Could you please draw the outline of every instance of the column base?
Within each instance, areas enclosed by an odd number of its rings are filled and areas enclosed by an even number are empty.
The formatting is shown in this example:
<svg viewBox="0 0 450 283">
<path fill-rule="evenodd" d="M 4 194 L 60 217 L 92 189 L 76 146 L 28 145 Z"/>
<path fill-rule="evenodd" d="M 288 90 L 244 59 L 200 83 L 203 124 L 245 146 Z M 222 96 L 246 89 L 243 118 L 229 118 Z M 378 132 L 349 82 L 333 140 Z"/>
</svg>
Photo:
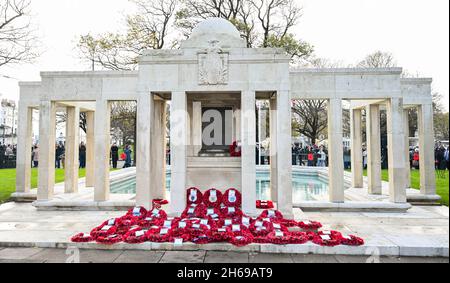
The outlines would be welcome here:
<svg viewBox="0 0 450 283">
<path fill-rule="evenodd" d="M 433 195 L 415 194 L 408 194 L 407 197 L 408 204 L 409 203 L 416 205 L 441 205 L 440 201 L 442 200 L 441 196 L 437 195 Z"/>
<path fill-rule="evenodd" d="M 22 203 L 29 203 L 33 202 L 37 200 L 37 194 L 35 193 L 30 193 L 32 192 L 26 193 L 21 192 L 17 192 L 12 194 L 10 199 L 15 202 Z"/>
</svg>

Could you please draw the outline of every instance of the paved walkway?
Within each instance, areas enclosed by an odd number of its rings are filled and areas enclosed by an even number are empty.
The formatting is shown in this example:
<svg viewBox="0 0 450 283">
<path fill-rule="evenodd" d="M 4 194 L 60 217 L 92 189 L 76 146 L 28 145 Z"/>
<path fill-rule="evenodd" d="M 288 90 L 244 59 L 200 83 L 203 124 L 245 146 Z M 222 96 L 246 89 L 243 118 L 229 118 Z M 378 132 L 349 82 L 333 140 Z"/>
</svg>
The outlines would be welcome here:
<svg viewBox="0 0 450 283">
<path fill-rule="evenodd" d="M 248 251 L 240 248 L 240 252 L 257 252 L 285 254 L 337 254 L 354 255 L 377 254 L 388 256 L 425 256 L 429 257 L 440 256 L 448 257 L 449 251 L 449 207 L 424 207 L 416 206 L 406 213 L 347 213 L 343 212 L 335 213 L 305 213 L 298 209 L 295 210 L 295 219 L 300 220 L 317 220 L 324 224 L 324 229 L 341 231 L 345 234 L 355 234 L 365 239 L 366 243 L 364 247 L 357 248 L 349 247 L 323 248 L 313 244 L 280 246 L 266 245 L 259 247 L 249 247 Z M 15 247 L 65 248 L 72 245 L 70 238 L 77 233 L 90 231 L 105 220 L 123 215 L 124 212 L 72 211 L 38 211 L 30 204 L 8 203 L 0 206 L 0 248 Z M 141 247 L 133 246 L 113 246 L 114 253 L 120 253 L 125 249 L 160 250 L 172 250 L 174 245 L 160 246 L 147 243 Z M 221 246 L 210 246 L 205 250 L 226 251 L 237 251 L 235 247 L 225 247 Z M 189 251 L 194 251 L 205 248 L 187 244 L 180 250 Z M 102 248 L 94 243 L 83 248 Z"/>
<path fill-rule="evenodd" d="M 245 263 L 449 263 L 449 258 L 443 258 L 391 257 L 371 258 L 360 256 L 335 256 L 313 255 L 271 254 L 226 252 L 202 252 L 172 251 L 163 252 L 157 251 L 120 251 L 88 250 L 25 248 L 6 248 L 0 250 L 0 263 L 230 263 L 234 264 Z"/>
</svg>

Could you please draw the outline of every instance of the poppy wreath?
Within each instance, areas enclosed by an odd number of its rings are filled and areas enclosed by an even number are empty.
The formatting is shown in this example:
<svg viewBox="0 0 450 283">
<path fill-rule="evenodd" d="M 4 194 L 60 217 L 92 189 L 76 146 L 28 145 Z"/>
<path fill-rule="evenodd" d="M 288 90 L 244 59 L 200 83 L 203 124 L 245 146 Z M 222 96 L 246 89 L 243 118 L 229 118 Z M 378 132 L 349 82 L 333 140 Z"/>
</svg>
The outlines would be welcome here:
<svg viewBox="0 0 450 283">
<path fill-rule="evenodd" d="M 196 236 L 191 239 L 191 242 L 195 244 L 202 245 L 204 245 L 212 242 L 212 239 L 206 234 L 203 234 Z"/>
<path fill-rule="evenodd" d="M 152 201 L 152 210 L 155 209 L 161 209 L 163 205 L 166 205 L 170 203 L 166 200 L 160 199 L 155 199 L 153 200 Z"/>
<path fill-rule="evenodd" d="M 143 243 L 147 241 L 146 233 L 147 232 L 141 229 L 137 229 L 137 230 L 130 231 L 124 235 L 126 236 L 123 237 L 124 241 L 125 242 L 131 244 L 138 244 Z"/>
<path fill-rule="evenodd" d="M 274 220 L 278 221 L 282 221 L 284 218 L 283 214 L 280 211 L 276 210 L 264 210 L 259 217 L 260 218 L 264 219 L 267 218 L 271 219 L 272 221 Z"/>
<path fill-rule="evenodd" d="M 162 224 L 157 226 L 161 226 L 164 227 L 162 228 L 173 229 L 178 227 L 178 224 L 181 220 L 181 218 L 177 218 L 178 217 L 174 218 L 167 218 Z"/>
<path fill-rule="evenodd" d="M 251 235 L 252 237 L 252 234 L 249 229 L 245 226 L 241 224 L 236 224 L 229 227 L 231 232 L 233 235 L 234 236 L 246 236 Z"/>
<path fill-rule="evenodd" d="M 111 226 L 103 224 L 102 225 L 93 229 L 90 234 L 94 239 L 96 239 L 100 237 L 107 237 L 116 233 L 117 231 L 117 227 L 115 226 Z"/>
<path fill-rule="evenodd" d="M 214 219 L 210 217 L 206 217 L 208 218 L 200 219 L 196 219 L 192 221 L 192 225 L 190 226 L 197 224 L 203 225 L 207 227 L 208 227 L 208 229 L 216 228 L 217 226 L 217 221 Z"/>
<path fill-rule="evenodd" d="M 153 226 L 161 226 L 163 225 L 165 220 L 161 218 L 146 218 L 142 220 L 139 220 L 137 223 L 140 227 L 146 229 L 144 228 L 149 228 Z"/>
<path fill-rule="evenodd" d="M 145 235 L 147 238 L 149 242 L 162 243 L 170 242 L 171 238 L 171 234 L 170 229 L 158 227 L 157 229 L 150 229 Z M 163 231 L 166 232 L 162 234 Z"/>
<path fill-rule="evenodd" d="M 142 219 L 146 217 L 148 212 L 144 207 L 136 207 L 134 208 L 129 210 L 126 215 L 129 216 L 136 217 L 140 219 Z"/>
<path fill-rule="evenodd" d="M 225 207 L 221 209 L 221 217 L 224 218 L 242 218 L 243 214 L 243 213 L 239 208 L 233 207 Z"/>
<path fill-rule="evenodd" d="M 186 198 L 187 202 L 187 206 L 195 205 L 199 205 L 203 203 L 203 196 L 201 192 L 198 188 L 192 187 L 193 188 L 189 188 L 186 193 L 187 194 Z"/>
<path fill-rule="evenodd" d="M 71 238 L 71 242 L 78 243 L 86 243 L 91 242 L 95 240 L 90 234 L 80 233 Z"/>
<path fill-rule="evenodd" d="M 222 203 L 223 203 L 225 207 L 235 207 L 240 208 L 242 204 L 242 197 L 241 193 L 237 190 L 233 188 L 231 188 L 224 193 L 222 199 Z"/>
<path fill-rule="evenodd" d="M 194 237 L 198 237 L 202 235 L 205 235 L 210 229 L 211 228 L 206 225 L 198 224 L 193 224 L 188 230 L 190 235 Z"/>
<path fill-rule="evenodd" d="M 283 220 L 279 221 L 283 226 L 291 228 L 292 227 L 298 227 L 298 222 L 294 220 L 285 219 L 281 219 Z"/>
<path fill-rule="evenodd" d="M 272 223 L 265 221 L 260 221 L 258 220 L 251 224 L 251 225 L 249 229 L 254 236 L 257 237 L 264 237 L 268 235 L 269 233 L 273 231 L 273 227 Z"/>
<path fill-rule="evenodd" d="M 342 241 L 342 234 L 336 231 L 328 231 L 331 233 L 325 233 L 324 231 L 320 231 L 312 240 L 314 244 L 322 246 L 332 247 L 340 245 Z M 325 237 L 329 237 L 326 240 Z"/>
<path fill-rule="evenodd" d="M 250 228 L 250 227 L 255 221 L 252 217 L 246 216 L 244 213 L 240 219 L 240 223 L 248 228 Z"/>
<path fill-rule="evenodd" d="M 205 218 L 206 216 L 206 208 L 204 205 L 200 204 L 198 205 L 192 205 L 187 207 L 183 212 L 181 216 L 182 219 L 191 218 Z"/>
<path fill-rule="evenodd" d="M 250 234 L 244 234 L 246 235 L 241 235 L 232 237 L 228 242 L 237 247 L 241 247 L 246 246 L 254 242 L 254 237 Z"/>
<path fill-rule="evenodd" d="M 214 188 L 212 188 L 204 193 L 203 198 L 203 202 L 205 206 L 210 208 L 214 207 L 215 208 L 219 208 L 221 207 L 223 194 L 218 190 Z"/>
<path fill-rule="evenodd" d="M 220 227 L 231 227 L 233 225 L 241 225 L 242 221 L 242 218 L 236 217 L 234 218 L 222 218 L 217 222 L 217 226 Z"/>
<path fill-rule="evenodd" d="M 149 211 L 146 216 L 148 218 L 159 219 L 163 219 L 163 220 L 167 219 L 167 214 L 164 210 L 158 209 L 154 209 L 150 211 Z"/>
<path fill-rule="evenodd" d="M 279 222 L 269 222 L 271 226 L 271 231 L 281 231 L 285 233 L 289 232 L 289 231 L 288 227 L 285 226 Z"/>
<path fill-rule="evenodd" d="M 303 221 L 298 223 L 298 227 L 299 227 L 305 231 L 313 231 L 317 232 L 317 230 L 323 227 L 321 223 L 316 221 Z"/>
<path fill-rule="evenodd" d="M 176 233 L 172 233 L 170 240 L 171 243 L 175 242 L 176 239 L 182 239 L 184 244 L 184 242 L 190 242 L 192 238 L 192 236 L 191 235 L 187 233 L 176 235 L 174 234 Z"/>
<path fill-rule="evenodd" d="M 303 244 L 307 243 L 310 239 L 310 238 L 306 232 L 302 232 L 294 231 L 295 232 L 290 232 L 290 244 Z"/>
<path fill-rule="evenodd" d="M 277 245 L 285 245 L 290 244 L 291 239 L 290 234 L 291 233 L 280 231 L 272 231 L 272 232 L 268 234 L 267 238 L 270 243 Z"/>
<path fill-rule="evenodd" d="M 215 242 L 226 242 L 230 240 L 233 235 L 233 234 L 230 227 L 223 227 L 221 228 L 213 228 L 208 231 L 208 234 L 211 239 Z"/>
<path fill-rule="evenodd" d="M 206 209 L 206 217 L 211 218 L 209 219 L 219 220 L 221 217 L 222 216 L 220 208 L 212 207 L 210 207 Z"/>
<path fill-rule="evenodd" d="M 120 235 L 115 234 L 113 235 L 105 236 L 101 236 L 96 239 L 96 242 L 100 244 L 109 245 L 113 245 L 123 241 L 123 237 Z"/>
<path fill-rule="evenodd" d="M 267 237 L 265 236 L 254 236 L 253 243 L 260 244 L 267 244 L 271 242 L 267 239 Z"/>
<path fill-rule="evenodd" d="M 256 203 L 256 208 L 259 209 L 273 209 L 274 207 L 274 203 L 271 201 L 266 201 L 258 200 Z"/>
<path fill-rule="evenodd" d="M 238 144 L 235 140 L 232 145 L 229 148 L 230 156 L 233 157 L 241 157 L 242 155 L 242 151 L 240 150 L 238 150 Z"/>
<path fill-rule="evenodd" d="M 360 246 L 364 245 L 365 242 L 364 241 L 362 238 L 352 235 L 351 235 L 347 237 L 342 237 L 341 242 L 342 245 L 353 246 Z"/>
</svg>

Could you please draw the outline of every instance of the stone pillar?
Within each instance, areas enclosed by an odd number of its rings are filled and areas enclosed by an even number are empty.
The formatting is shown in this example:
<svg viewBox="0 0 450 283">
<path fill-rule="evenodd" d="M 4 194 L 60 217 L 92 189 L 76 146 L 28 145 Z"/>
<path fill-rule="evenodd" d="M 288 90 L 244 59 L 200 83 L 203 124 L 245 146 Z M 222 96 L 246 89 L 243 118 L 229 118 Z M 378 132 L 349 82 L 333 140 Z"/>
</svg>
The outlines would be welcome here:
<svg viewBox="0 0 450 283">
<path fill-rule="evenodd" d="M 41 201 L 49 200 L 53 199 L 55 179 L 55 153 L 56 131 L 56 103 L 51 101 L 41 101 L 39 109 L 40 113 L 39 128 L 39 164 L 38 189 L 37 200 Z"/>
<path fill-rule="evenodd" d="M 78 191 L 79 151 L 79 133 L 80 113 L 79 108 L 75 107 L 67 107 L 66 131 L 65 154 L 65 193 L 77 193 Z"/>
<path fill-rule="evenodd" d="M 241 97 L 241 106 L 242 110 L 241 115 L 241 132 L 242 154 L 241 160 L 242 164 L 242 185 L 241 189 L 242 193 L 242 208 L 244 212 L 249 215 L 256 215 L 256 164 L 255 160 L 256 150 L 256 112 L 255 114 L 256 97 L 254 91 L 243 91 Z"/>
<path fill-rule="evenodd" d="M 151 209 L 151 202 L 153 198 L 150 187 L 153 185 L 153 181 L 151 173 L 152 156 L 151 155 L 151 132 L 154 116 L 154 100 L 151 93 L 144 92 L 140 92 L 137 104 L 137 133 L 136 156 L 138 157 L 136 161 L 137 168 L 136 185 L 136 205 L 145 207 L 147 209 Z"/>
<path fill-rule="evenodd" d="M 278 201 L 278 193 L 277 170 L 277 99 L 275 98 L 270 100 L 270 173 L 271 195 L 271 199 L 274 203 Z"/>
<path fill-rule="evenodd" d="M 109 177 L 110 165 L 110 126 L 111 106 L 109 101 L 105 100 L 99 100 L 96 102 L 95 125 L 95 167 L 94 200 L 97 202 L 109 201 L 110 191 L 110 181 Z"/>
<path fill-rule="evenodd" d="M 363 166 L 362 143 L 362 113 L 361 109 L 352 109 L 351 112 L 351 155 L 352 161 L 351 159 L 352 165 L 352 187 L 357 188 L 364 188 L 363 175 Z"/>
<path fill-rule="evenodd" d="M 94 187 L 95 180 L 95 176 L 94 172 L 95 168 L 95 151 L 94 153 L 95 145 L 95 111 L 87 111 L 86 114 L 87 133 L 86 134 L 86 150 L 87 148 L 86 155 L 86 187 Z"/>
<path fill-rule="evenodd" d="M 194 101 L 193 104 L 193 117 L 192 121 L 193 125 L 192 131 L 193 143 L 193 151 L 194 156 L 198 156 L 198 155 L 202 148 L 202 103 L 200 102 Z"/>
<path fill-rule="evenodd" d="M 289 91 L 278 91 L 276 103 L 277 104 L 276 119 L 276 137 L 277 141 L 276 146 L 276 166 L 277 198 L 277 208 L 288 218 L 292 218 L 293 216 L 292 176 L 292 137 L 291 114 L 291 100 Z"/>
<path fill-rule="evenodd" d="M 16 182 L 16 193 L 29 193 L 31 188 L 31 161 L 32 139 L 32 122 L 33 108 L 29 107 L 24 104 L 19 104 L 18 124 L 17 149 L 17 158 L 16 165 L 17 169 Z"/>
<path fill-rule="evenodd" d="M 375 104 L 367 106 L 366 113 L 366 119 L 367 125 L 366 129 L 367 135 L 367 159 L 368 190 L 369 194 L 378 195 L 382 195 L 382 187 L 381 164 L 381 141 L 380 118 L 380 106 Z"/>
<path fill-rule="evenodd" d="M 418 107 L 418 126 L 419 130 L 420 170 L 420 178 L 421 194 L 426 195 L 436 195 L 436 183 L 435 162 L 434 149 L 435 145 L 434 134 L 433 107 L 431 102 L 428 104 L 423 104 Z"/>
<path fill-rule="evenodd" d="M 405 158 L 404 151 L 405 143 L 403 119 L 403 98 L 391 98 L 387 103 L 387 118 L 388 146 L 389 168 L 389 185 L 390 201 L 394 203 L 407 203 L 405 172 Z"/>
<path fill-rule="evenodd" d="M 151 169 L 152 178 L 151 195 L 153 198 L 164 199 L 166 198 L 166 162 L 165 158 L 166 144 L 166 102 L 162 100 L 154 100 L 154 113 L 153 126 L 151 138 L 151 154 L 152 158 Z"/>
<path fill-rule="evenodd" d="M 170 141 L 171 149 L 171 208 L 170 213 L 174 215 L 178 215 L 182 213 L 186 206 L 186 199 L 187 159 L 187 132 L 188 124 L 187 101 L 187 96 L 185 92 L 172 92 L 171 113 L 170 119 L 171 127 Z"/>
<path fill-rule="evenodd" d="M 404 123 L 405 143 L 405 148 L 404 146 L 405 152 L 405 171 L 406 187 L 407 189 L 411 187 L 411 167 L 410 162 L 409 141 L 409 109 L 404 109 L 403 114 L 404 112 Z"/>
<path fill-rule="evenodd" d="M 344 175 L 343 152 L 343 134 L 342 111 L 342 99 L 330 99 L 328 102 L 328 139 L 329 161 L 328 169 L 329 171 L 329 194 L 330 202 L 338 203 L 342 203 L 345 201 L 344 188 Z"/>
</svg>

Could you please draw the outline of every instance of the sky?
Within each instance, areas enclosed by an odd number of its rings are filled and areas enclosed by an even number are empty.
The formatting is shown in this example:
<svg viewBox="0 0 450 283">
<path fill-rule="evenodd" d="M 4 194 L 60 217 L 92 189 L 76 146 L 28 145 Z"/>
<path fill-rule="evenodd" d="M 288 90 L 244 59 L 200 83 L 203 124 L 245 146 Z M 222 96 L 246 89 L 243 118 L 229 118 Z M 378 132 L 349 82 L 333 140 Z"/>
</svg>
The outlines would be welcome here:
<svg viewBox="0 0 450 283">
<path fill-rule="evenodd" d="M 294 31 L 299 37 L 314 45 L 317 56 L 348 64 L 355 64 L 369 54 L 378 50 L 392 52 L 399 66 L 403 67 L 410 73 L 434 78 L 433 89 L 444 96 L 444 103 L 448 110 L 449 89 L 449 0 L 297 0 L 303 7 L 303 16 Z M 32 0 L 32 10 L 44 53 L 34 64 L 14 66 L 0 69 L 0 93 L 5 97 L 17 100 L 19 92 L 18 81 L 28 81 L 39 80 L 39 71 L 62 71 L 89 70 L 89 64 L 79 61 L 75 47 L 79 36 L 84 34 L 122 31 L 124 26 L 124 16 L 134 10 L 134 6 L 127 0 Z M 6 79 L 1 76 L 8 76 L 15 79 Z"/>
</svg>

